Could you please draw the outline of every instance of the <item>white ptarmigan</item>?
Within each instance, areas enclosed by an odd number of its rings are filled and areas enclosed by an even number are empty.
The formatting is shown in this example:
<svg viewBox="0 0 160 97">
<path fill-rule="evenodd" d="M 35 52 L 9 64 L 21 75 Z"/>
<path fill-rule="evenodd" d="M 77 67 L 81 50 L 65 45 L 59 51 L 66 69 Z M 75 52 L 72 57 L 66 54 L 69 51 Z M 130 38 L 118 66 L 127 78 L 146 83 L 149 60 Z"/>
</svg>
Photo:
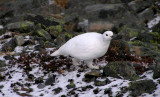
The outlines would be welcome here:
<svg viewBox="0 0 160 97">
<path fill-rule="evenodd" d="M 94 69 L 99 69 L 99 66 L 93 66 L 92 62 L 94 58 L 95 59 L 98 58 L 104 55 L 107 51 L 110 44 L 111 38 L 112 40 L 113 32 L 111 31 L 107 31 L 102 34 L 94 32 L 90 32 L 79 35 L 74 37 L 68 41 L 58 49 L 58 50 L 51 54 L 51 56 L 56 56 L 61 55 L 74 57 L 72 58 L 73 64 L 74 65 L 79 65 L 78 61 L 81 60 L 82 60 L 86 63 L 89 68 Z"/>
</svg>

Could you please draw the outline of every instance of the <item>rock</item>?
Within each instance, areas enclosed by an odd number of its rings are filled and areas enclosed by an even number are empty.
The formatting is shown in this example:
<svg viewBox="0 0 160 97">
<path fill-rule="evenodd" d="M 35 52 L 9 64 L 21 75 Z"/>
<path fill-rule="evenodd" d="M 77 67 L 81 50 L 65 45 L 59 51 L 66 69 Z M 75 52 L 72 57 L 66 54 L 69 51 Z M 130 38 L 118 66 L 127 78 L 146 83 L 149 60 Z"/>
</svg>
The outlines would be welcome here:
<svg viewBox="0 0 160 97">
<path fill-rule="evenodd" d="M 33 48 L 37 51 L 44 51 L 44 46 L 42 45 L 37 45 Z"/>
<path fill-rule="evenodd" d="M 6 65 L 5 61 L 0 60 L 0 68 L 7 66 Z"/>
<path fill-rule="evenodd" d="M 155 79 L 160 78 L 160 70 L 156 69 L 155 68 L 153 75 L 153 79 Z"/>
<path fill-rule="evenodd" d="M 36 86 L 40 89 L 43 89 L 45 86 L 45 84 L 41 84 L 43 83 L 37 85 L 39 86 Z"/>
<path fill-rule="evenodd" d="M 91 89 L 95 88 L 91 85 L 86 85 L 88 86 L 82 87 L 82 91 L 88 91 L 86 90 Z"/>
<path fill-rule="evenodd" d="M 54 83 L 55 81 L 55 77 L 57 76 L 54 75 L 46 79 L 45 84 L 46 85 L 50 85 Z"/>
<path fill-rule="evenodd" d="M 83 21 L 78 23 L 78 29 L 82 31 L 83 32 L 87 32 L 89 24 L 89 21 L 87 19 Z"/>
<path fill-rule="evenodd" d="M 5 80 L 5 76 L 1 74 L 1 71 L 0 73 L 0 82 Z"/>
<path fill-rule="evenodd" d="M 18 95 L 23 97 L 28 96 L 28 97 L 33 96 L 27 93 L 23 93 L 17 92 Z"/>
<path fill-rule="evenodd" d="M 2 51 L 6 52 L 10 51 L 14 51 L 15 47 L 17 46 L 14 38 L 11 39 L 11 40 L 6 43 L 2 46 Z"/>
<path fill-rule="evenodd" d="M 61 89 L 63 88 L 59 87 L 52 90 L 53 92 L 54 90 L 54 94 L 58 94 L 63 90 Z"/>
<path fill-rule="evenodd" d="M 57 46 L 58 47 L 62 46 L 63 44 L 74 36 L 75 36 L 76 33 L 69 33 L 65 32 L 61 34 L 56 38 L 56 43 L 55 43 Z"/>
<path fill-rule="evenodd" d="M 44 19 L 46 18 L 40 15 L 31 16 L 33 15 L 28 15 L 24 17 L 24 20 L 31 21 L 35 23 L 35 25 L 40 24 L 43 26 L 50 27 L 51 26 L 55 26 L 61 24 L 58 22 L 54 20 L 56 19 L 48 20 L 51 18 Z"/>
<path fill-rule="evenodd" d="M 150 93 L 151 94 L 156 88 L 156 84 L 151 80 L 141 80 L 139 81 L 135 81 L 130 83 L 129 88 L 128 88 L 130 92 L 130 95 L 134 97 L 141 96 L 142 93 Z"/>
<path fill-rule="evenodd" d="M 1 89 L 5 86 L 2 85 L 0 85 L 0 89 Z"/>
<path fill-rule="evenodd" d="M 135 67 L 133 67 L 131 62 L 123 62 L 119 61 L 121 62 L 111 62 L 106 65 L 103 70 L 103 74 L 106 76 L 108 76 L 120 78 L 118 75 L 119 74 L 126 79 L 134 80 L 138 78 L 138 77 L 134 68 Z"/>
<path fill-rule="evenodd" d="M 99 92 L 99 88 L 97 88 L 93 90 L 94 95 L 95 94 L 98 94 Z"/>
<path fill-rule="evenodd" d="M 156 66 L 154 70 L 152 71 L 154 72 L 153 75 L 153 79 L 155 79 L 160 78 L 160 59 L 158 57 L 156 61 Z"/>
<path fill-rule="evenodd" d="M 46 31 L 43 29 L 39 29 L 38 31 L 37 29 L 37 34 L 42 37 L 43 37 L 47 40 L 50 40 L 51 39 L 51 35 Z"/>
<path fill-rule="evenodd" d="M 5 68 L 6 64 L 5 61 L 0 60 L 0 72 L 4 72 L 6 69 Z"/>
<path fill-rule="evenodd" d="M 72 79 L 70 79 L 67 81 L 71 83 L 66 86 L 68 89 L 75 88 L 77 86 L 74 84 L 74 80 Z"/>
<path fill-rule="evenodd" d="M 7 24 L 6 26 L 8 30 L 15 31 L 17 30 L 21 32 L 28 32 L 32 30 L 33 30 L 34 26 L 35 26 L 33 22 L 29 21 L 21 21 L 23 22 L 18 22 Z"/>
<path fill-rule="evenodd" d="M 35 42 L 31 40 L 27 40 L 23 42 L 25 43 L 21 46 L 33 45 L 35 45 Z"/>
<path fill-rule="evenodd" d="M 121 2 L 126 3 L 128 3 L 135 0 L 121 0 Z"/>
<path fill-rule="evenodd" d="M 61 25 L 57 25 L 55 26 L 51 26 L 46 29 L 46 32 L 47 30 L 50 34 L 52 36 L 56 38 L 57 38 L 60 33 L 62 33 L 63 29 L 64 30 L 62 26 Z"/>
<path fill-rule="evenodd" d="M 91 21 L 88 26 L 87 32 L 88 31 L 92 31 L 90 32 L 95 31 L 99 31 L 103 29 L 106 30 L 111 30 L 115 25 L 113 23 L 104 21 L 92 21 L 94 22 Z"/>
<path fill-rule="evenodd" d="M 96 80 L 94 83 L 95 86 L 103 86 L 110 83 L 110 81 L 111 80 L 107 79 L 103 81 Z"/>
<path fill-rule="evenodd" d="M 160 32 L 159 28 L 160 26 L 160 22 L 157 23 L 157 24 L 152 27 L 152 32 Z"/>
<path fill-rule="evenodd" d="M 87 72 L 85 75 L 85 78 L 83 78 L 83 81 L 88 82 L 89 82 L 93 81 L 99 77 L 100 77 L 101 73 L 100 75 L 100 71 L 96 70 L 92 70 L 91 72 Z"/>
<path fill-rule="evenodd" d="M 149 21 L 155 17 L 153 17 L 154 15 L 153 10 L 150 8 L 148 8 L 146 9 L 140 13 L 138 14 L 138 18 L 143 22 L 147 21 L 145 20 Z"/>
<path fill-rule="evenodd" d="M 40 77 L 35 79 L 35 84 L 43 83 L 43 79 Z"/>
<path fill-rule="evenodd" d="M 42 93 L 38 96 L 42 96 L 43 97 L 45 95 Z"/>
<path fill-rule="evenodd" d="M 106 89 L 104 90 L 104 94 L 108 94 L 110 97 L 112 95 L 112 91 L 111 88 Z"/>
<path fill-rule="evenodd" d="M 66 86 L 68 89 L 75 88 L 76 87 L 74 83 L 71 83 Z"/>
<path fill-rule="evenodd" d="M 4 34 L 2 33 L 4 28 L 1 24 L 0 27 L 0 35 Z"/>
<path fill-rule="evenodd" d="M 89 19 L 93 20 L 102 19 L 110 19 L 114 17 L 115 20 L 115 18 L 120 19 L 122 17 L 123 17 L 125 10 L 124 6 L 122 5 L 124 4 L 96 4 L 94 5 L 90 5 L 85 8 L 85 10 L 89 18 Z"/>
<path fill-rule="evenodd" d="M 24 37 L 19 35 L 20 36 L 16 35 L 15 34 L 14 38 L 17 45 L 18 46 L 20 46 L 24 44 Z"/>
<path fill-rule="evenodd" d="M 62 97 L 66 97 L 68 96 L 62 95 L 60 96 Z"/>
<path fill-rule="evenodd" d="M 132 2 L 128 3 L 128 7 L 129 5 L 130 9 L 138 13 L 139 12 L 143 10 L 144 10 L 152 5 L 152 0 L 144 0 L 146 1 L 142 0 L 133 0 L 135 1 L 130 1 Z"/>
<path fill-rule="evenodd" d="M 7 60 L 13 60 L 15 58 L 13 57 L 15 56 L 7 55 L 3 57 Z"/>
<path fill-rule="evenodd" d="M 87 72 L 85 75 L 85 77 L 100 77 L 100 71 L 96 70 L 92 70 L 91 72 Z"/>
<path fill-rule="evenodd" d="M 119 34 L 123 36 L 123 39 L 128 40 L 138 37 L 138 36 L 140 32 L 140 30 L 135 28 L 125 27 L 121 28 L 123 29 L 117 34 Z M 119 28 L 120 30 L 120 27 Z"/>
</svg>

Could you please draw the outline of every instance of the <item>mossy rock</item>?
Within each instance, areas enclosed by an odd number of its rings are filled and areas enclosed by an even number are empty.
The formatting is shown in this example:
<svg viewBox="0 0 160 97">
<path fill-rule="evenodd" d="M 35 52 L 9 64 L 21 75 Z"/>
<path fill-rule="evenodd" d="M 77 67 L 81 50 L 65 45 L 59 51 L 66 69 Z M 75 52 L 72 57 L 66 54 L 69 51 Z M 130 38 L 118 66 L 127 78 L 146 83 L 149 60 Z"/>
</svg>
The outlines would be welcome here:
<svg viewBox="0 0 160 97">
<path fill-rule="evenodd" d="M 142 46 L 143 44 L 141 41 L 137 40 L 133 41 L 128 41 L 129 44 L 136 46 Z"/>
<path fill-rule="evenodd" d="M 27 30 L 32 26 L 34 25 L 34 23 L 30 21 L 23 21 L 25 22 L 20 22 L 20 24 L 22 28 L 22 29 L 26 31 Z"/>
<path fill-rule="evenodd" d="M 135 80 L 139 78 L 138 75 L 137 75 L 135 70 L 131 63 L 132 62 L 126 62 L 128 61 L 124 62 L 118 61 L 116 62 L 111 62 L 106 65 L 103 70 L 103 75 L 108 76 L 119 78 L 120 78 L 120 76 L 124 77 L 126 79 Z"/>
<path fill-rule="evenodd" d="M 47 28 L 46 27 L 46 31 L 48 31 L 52 36 L 57 37 L 61 32 L 62 34 L 63 28 L 61 25 L 56 25 L 58 26 L 51 26 Z"/>
<path fill-rule="evenodd" d="M 150 32 L 152 33 L 148 33 L 153 37 L 153 40 L 150 40 L 150 43 L 156 44 L 160 44 L 160 33 L 156 32 Z"/>
<path fill-rule="evenodd" d="M 34 29 L 35 24 L 33 23 L 35 22 L 27 21 L 20 21 L 22 22 L 18 22 L 7 24 L 6 26 L 7 30 L 16 31 L 14 30 L 19 31 L 22 33 L 27 33 Z"/>
<path fill-rule="evenodd" d="M 156 84 L 151 80 L 139 80 L 141 81 L 136 81 L 132 82 L 129 84 L 129 88 L 128 88 L 130 92 L 130 95 L 134 97 L 137 97 L 144 93 L 150 93 L 151 94 L 156 88 Z"/>
<path fill-rule="evenodd" d="M 39 29 L 38 31 L 37 29 L 37 34 L 42 37 L 43 37 L 47 40 L 50 40 L 51 38 L 50 34 L 46 31 L 43 29 Z"/>
<path fill-rule="evenodd" d="M 120 31 L 120 35 L 122 35 L 123 36 L 125 40 L 129 40 L 135 37 L 139 37 L 138 36 L 140 32 L 140 30 L 127 27 L 127 26 L 124 27 L 119 29 L 122 31 Z"/>
<path fill-rule="evenodd" d="M 58 47 L 59 47 L 69 40 L 70 39 L 79 34 L 75 32 L 75 33 L 62 32 L 57 36 L 56 41 L 56 43 Z"/>
</svg>

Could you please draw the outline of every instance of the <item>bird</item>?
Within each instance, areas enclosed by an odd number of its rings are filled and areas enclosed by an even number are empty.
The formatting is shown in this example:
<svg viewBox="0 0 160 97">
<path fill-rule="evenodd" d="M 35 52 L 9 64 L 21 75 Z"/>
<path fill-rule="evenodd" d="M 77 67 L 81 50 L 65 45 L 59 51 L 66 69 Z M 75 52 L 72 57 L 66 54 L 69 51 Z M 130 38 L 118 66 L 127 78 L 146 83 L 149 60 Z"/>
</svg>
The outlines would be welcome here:
<svg viewBox="0 0 160 97">
<path fill-rule="evenodd" d="M 113 38 L 113 32 L 111 31 L 106 31 L 102 34 L 95 32 L 87 32 L 83 34 L 78 35 L 74 37 L 69 40 L 57 50 L 50 55 L 53 56 L 61 56 L 59 55 L 67 56 L 71 56 L 72 58 L 72 64 L 75 65 L 81 65 L 78 62 L 81 60 L 85 62 L 89 68 L 94 69 L 99 69 L 99 66 L 94 66 L 93 63 L 93 59 L 96 59 L 100 57 L 104 56 L 108 49 L 112 38 Z"/>
</svg>

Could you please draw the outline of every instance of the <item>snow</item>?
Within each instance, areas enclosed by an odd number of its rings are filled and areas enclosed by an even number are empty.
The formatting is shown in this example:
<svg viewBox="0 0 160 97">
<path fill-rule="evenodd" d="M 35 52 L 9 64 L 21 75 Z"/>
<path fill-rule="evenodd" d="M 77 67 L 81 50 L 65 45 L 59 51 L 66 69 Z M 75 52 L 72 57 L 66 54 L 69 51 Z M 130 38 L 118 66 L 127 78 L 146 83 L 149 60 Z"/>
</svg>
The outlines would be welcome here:
<svg viewBox="0 0 160 97">
<path fill-rule="evenodd" d="M 0 29 L 3 29 L 3 27 L 4 26 L 0 25 Z"/>
<path fill-rule="evenodd" d="M 21 53 L 22 52 L 24 47 L 22 46 L 17 46 L 14 51 L 18 53 Z"/>
<path fill-rule="evenodd" d="M 37 86 L 37 84 L 33 84 L 30 88 L 33 88 L 33 92 L 32 92 L 29 94 L 35 96 L 33 97 L 38 97 L 41 95 L 39 94 L 44 94 L 43 97 L 53 97 L 53 94 L 54 96 L 55 97 L 59 97 L 62 95 L 67 95 L 67 92 L 73 90 L 71 89 L 67 89 L 66 86 L 67 85 L 69 84 L 68 80 L 71 79 L 73 79 L 77 89 L 78 88 L 84 87 L 87 85 L 91 85 L 95 88 L 91 89 L 87 89 L 89 90 L 83 92 L 75 91 L 75 92 L 79 94 L 79 97 L 88 97 L 86 96 L 95 97 L 109 97 L 108 94 L 104 94 L 104 90 L 107 89 L 111 88 L 112 92 L 113 92 L 112 96 L 115 97 L 120 90 L 120 88 L 125 87 L 125 86 L 128 87 L 130 81 L 128 80 L 121 79 L 110 77 L 107 78 L 112 82 L 104 86 L 95 86 L 94 87 L 93 82 L 89 83 L 83 82 L 82 80 L 85 74 L 85 73 L 90 71 L 90 69 L 88 69 L 85 71 L 80 73 L 80 77 L 78 77 L 76 76 L 78 72 L 77 70 L 69 72 L 66 71 L 66 72 L 62 74 L 54 73 L 49 73 L 48 76 L 44 77 L 47 79 L 49 75 L 55 74 L 56 76 L 56 81 L 54 85 L 52 86 L 49 85 L 42 89 L 38 89 Z M 5 81 L 0 82 L 0 85 L 4 85 L 4 86 L 1 90 L 5 95 L 5 97 L 20 97 L 14 91 L 13 93 L 13 89 L 10 87 L 11 83 L 15 83 L 21 79 L 23 79 L 20 81 L 25 82 L 25 80 L 26 76 L 23 76 L 23 71 L 15 65 L 14 66 L 14 67 L 8 71 L 16 70 L 11 74 L 12 78 Z M 39 68 L 38 65 L 40 64 L 31 64 L 33 65 L 30 65 L 34 67 L 30 74 L 34 74 L 35 78 L 36 77 L 44 76 L 44 74 L 42 72 L 42 68 Z M 156 82 L 158 80 L 154 80 L 152 77 L 153 73 L 152 71 L 148 71 L 141 75 L 141 77 L 146 76 L 142 79 L 151 79 Z M 58 94 L 54 94 L 54 92 L 52 90 L 59 87 L 60 87 L 64 90 Z M 159 95 L 154 97 L 156 97 L 160 96 L 160 84 L 159 86 L 158 84 L 157 89 L 154 94 L 155 94 Z M 99 88 L 100 92 L 98 94 L 94 94 L 93 91 L 93 90 L 97 88 Z M 142 95 L 146 95 L 143 97 L 151 97 L 154 95 L 152 94 L 148 94 L 146 93 Z M 127 97 L 129 94 L 129 92 L 126 92 L 123 97 Z M 0 96 L 2 97 L 3 96 L 0 92 Z M 21 91 L 22 94 L 25 91 Z M 98 79 L 101 80 L 106 80 L 104 79 Z"/>
<path fill-rule="evenodd" d="M 11 84 L 15 83 L 20 81 L 20 82 L 24 84 L 27 83 L 31 83 L 30 89 L 31 88 L 34 90 L 28 94 L 32 95 L 34 97 L 40 97 L 41 94 L 43 94 L 43 97 L 59 97 L 62 95 L 67 95 L 68 92 L 72 90 L 73 89 L 67 89 L 67 87 L 65 87 L 69 84 L 68 80 L 71 79 L 73 79 L 77 89 L 75 92 L 80 97 L 109 97 L 109 95 L 108 94 L 104 94 L 104 90 L 107 89 L 111 89 L 113 93 L 112 94 L 113 97 L 115 97 L 120 91 L 120 89 L 124 87 L 128 87 L 131 81 L 128 80 L 115 78 L 111 77 L 106 77 L 112 82 L 103 86 L 96 86 L 95 87 L 94 82 L 87 83 L 81 80 L 83 79 L 85 74 L 90 71 L 90 69 L 86 69 L 86 70 L 82 72 L 78 72 L 79 66 L 76 70 L 70 71 L 65 71 L 64 73 L 60 74 L 56 72 L 55 73 L 47 72 L 49 73 L 45 75 L 43 72 L 44 70 L 38 65 L 40 64 L 30 64 L 32 67 L 32 71 L 29 72 L 29 74 L 33 74 L 36 78 L 44 76 L 44 82 L 49 76 L 54 75 L 56 75 L 56 80 L 53 86 L 49 85 L 43 88 L 44 89 L 39 89 L 37 84 L 34 84 L 34 82 L 31 82 L 26 80 L 27 76 L 24 72 L 24 71 L 17 66 L 20 64 L 9 64 L 9 62 L 3 58 L 5 55 L 5 53 L 1 54 L 0 55 L 0 60 L 5 60 L 7 65 L 5 71 L 0 73 L 5 74 L 8 72 L 11 74 L 11 78 L 8 77 L 10 76 L 6 76 L 6 80 L 0 82 L 0 87 L 1 85 L 5 86 L 1 89 L 0 96 L 1 97 L 22 97 L 13 91 L 13 87 L 11 87 Z M 143 78 L 139 80 L 149 79 L 153 80 L 155 83 L 159 83 L 158 80 L 160 80 L 160 78 L 158 79 L 153 79 L 153 71 L 149 70 L 151 71 L 144 72 L 140 77 Z M 33 52 L 34 52 L 34 45 L 32 46 L 25 46 L 27 47 L 18 46 L 15 48 L 14 53 L 18 53 L 22 52 L 24 48 L 27 48 L 28 53 Z M 143 96 L 144 97 L 160 97 L 160 84 L 157 84 L 157 89 L 151 94 L 146 93 L 142 94 Z M 82 91 L 84 92 L 79 91 L 81 88 L 86 86 L 88 85 L 92 85 L 93 87 L 93 89 L 87 89 L 87 91 Z M 62 91 L 58 94 L 54 94 L 53 88 L 54 89 L 59 87 L 63 88 L 62 89 Z M 93 90 L 98 88 L 100 92 L 97 94 L 95 94 L 94 95 Z M 103 66 L 108 63 L 104 62 L 106 61 L 102 61 L 101 63 L 97 63 L 102 66 Z M 127 97 L 129 96 L 129 92 L 125 92 L 127 93 L 124 93 L 123 97 Z M 51 51 L 56 49 L 55 48 L 46 48 L 47 51 Z M 18 87 L 20 93 L 24 93 L 26 92 L 19 89 L 22 87 L 17 86 L 17 89 Z M 97 79 L 103 81 L 106 79 L 104 78 L 99 78 Z M 30 39 L 30 36 L 26 36 L 25 39 Z M 0 35 L 0 39 L 4 37 L 4 35 L 2 35 L 1 37 Z M 77 77 L 77 74 L 80 74 L 80 77 Z M 0 49 L 2 45 L 0 41 Z M 15 58 L 19 58 L 19 56 L 15 56 Z M 7 33 L 5 35 L 9 34 L 11 33 Z M 7 40 L 8 42 L 11 38 Z M 101 72 L 103 72 L 102 69 Z"/>
<path fill-rule="evenodd" d="M 158 16 L 152 20 L 148 22 L 148 28 L 151 28 L 155 25 L 159 23 L 160 19 L 160 15 L 156 15 Z"/>
</svg>

